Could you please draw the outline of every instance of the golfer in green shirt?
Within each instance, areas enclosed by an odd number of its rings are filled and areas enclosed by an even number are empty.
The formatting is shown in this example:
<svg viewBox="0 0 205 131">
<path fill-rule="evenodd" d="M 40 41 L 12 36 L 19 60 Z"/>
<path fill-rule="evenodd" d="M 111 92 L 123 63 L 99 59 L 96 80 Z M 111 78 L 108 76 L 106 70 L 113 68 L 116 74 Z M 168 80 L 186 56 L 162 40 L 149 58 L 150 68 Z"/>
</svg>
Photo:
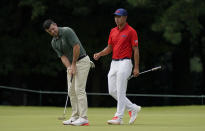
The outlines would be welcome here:
<svg viewBox="0 0 205 131">
<path fill-rule="evenodd" d="M 87 116 L 87 108 L 88 110 L 87 98 L 85 90 L 88 74 L 91 66 L 90 62 L 90 58 L 86 54 L 86 52 L 77 36 L 73 30 L 71 28 L 67 27 L 58 27 L 56 23 L 49 19 L 45 21 L 44 20 L 43 27 L 46 32 L 50 34 L 53 38 L 51 44 L 53 48 L 64 65 L 67 69 L 67 78 L 68 82 L 71 78 L 72 75 L 73 77 L 72 84 L 70 88 L 68 88 L 68 93 L 69 95 L 72 108 L 72 114 L 69 120 L 63 121 L 64 126 L 65 125 L 74 125 L 78 126 L 89 125 L 88 119 Z"/>
</svg>

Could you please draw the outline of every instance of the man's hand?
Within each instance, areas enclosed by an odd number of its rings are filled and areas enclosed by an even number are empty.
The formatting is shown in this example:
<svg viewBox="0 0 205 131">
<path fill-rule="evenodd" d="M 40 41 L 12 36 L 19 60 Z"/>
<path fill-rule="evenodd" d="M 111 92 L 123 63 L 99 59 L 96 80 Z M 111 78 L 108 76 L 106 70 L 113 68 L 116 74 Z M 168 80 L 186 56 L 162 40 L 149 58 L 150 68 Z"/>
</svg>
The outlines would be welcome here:
<svg viewBox="0 0 205 131">
<path fill-rule="evenodd" d="M 69 71 L 70 75 L 75 75 L 76 73 L 77 67 L 76 69 L 76 64 L 72 64 L 71 66 L 71 70 L 70 73 Z"/>
<path fill-rule="evenodd" d="M 134 68 L 133 72 L 133 76 L 136 77 L 139 75 L 139 69 L 138 68 Z"/>
<path fill-rule="evenodd" d="M 111 44 L 107 44 L 109 45 L 105 48 L 103 48 L 105 49 L 100 52 L 94 54 L 93 58 L 96 60 L 97 60 L 102 56 L 104 56 L 110 54 L 112 51 L 112 45 Z"/>
<path fill-rule="evenodd" d="M 96 61 L 97 60 L 101 57 L 100 54 L 101 53 L 95 53 L 93 57 Z"/>
<path fill-rule="evenodd" d="M 71 66 L 67 68 L 67 73 L 69 73 L 69 75 L 75 75 L 76 73 L 76 69 L 77 71 L 76 66 L 77 65 L 73 64 Z"/>
</svg>

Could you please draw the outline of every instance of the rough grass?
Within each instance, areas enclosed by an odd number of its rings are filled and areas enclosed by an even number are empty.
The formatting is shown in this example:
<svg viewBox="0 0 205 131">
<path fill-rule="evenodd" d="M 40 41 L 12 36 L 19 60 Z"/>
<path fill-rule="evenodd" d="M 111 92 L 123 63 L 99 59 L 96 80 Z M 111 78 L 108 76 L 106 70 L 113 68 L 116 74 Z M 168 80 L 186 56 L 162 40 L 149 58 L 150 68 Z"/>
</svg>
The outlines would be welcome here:
<svg viewBox="0 0 205 131">
<path fill-rule="evenodd" d="M 88 114 L 90 126 L 79 127 L 71 126 L 66 126 L 62 125 L 62 121 L 56 119 L 61 116 L 63 112 L 63 108 L 55 107 L 42 107 L 8 106 L 0 106 L 0 130 L 3 131 L 64 131 L 68 130 L 70 131 L 74 130 L 79 131 L 136 131 L 205 131 L 205 106 L 181 106 L 159 107 L 146 107 L 142 109 L 134 125 L 128 125 L 129 117 L 126 111 L 124 118 L 124 125 L 107 125 L 106 120 L 111 119 L 116 110 L 115 108 L 89 108 Z M 67 118 L 70 116 L 70 108 L 68 108 Z"/>
</svg>

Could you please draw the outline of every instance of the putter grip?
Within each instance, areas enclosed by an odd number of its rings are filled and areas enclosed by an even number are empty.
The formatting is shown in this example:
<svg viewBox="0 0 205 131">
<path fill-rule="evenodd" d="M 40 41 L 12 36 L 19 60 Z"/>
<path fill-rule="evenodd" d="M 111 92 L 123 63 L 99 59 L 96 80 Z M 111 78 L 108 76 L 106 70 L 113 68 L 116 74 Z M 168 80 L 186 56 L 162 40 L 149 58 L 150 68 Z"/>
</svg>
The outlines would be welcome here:
<svg viewBox="0 0 205 131">
<path fill-rule="evenodd" d="M 74 75 L 71 75 L 70 83 L 71 82 L 72 84 L 73 76 Z"/>
</svg>

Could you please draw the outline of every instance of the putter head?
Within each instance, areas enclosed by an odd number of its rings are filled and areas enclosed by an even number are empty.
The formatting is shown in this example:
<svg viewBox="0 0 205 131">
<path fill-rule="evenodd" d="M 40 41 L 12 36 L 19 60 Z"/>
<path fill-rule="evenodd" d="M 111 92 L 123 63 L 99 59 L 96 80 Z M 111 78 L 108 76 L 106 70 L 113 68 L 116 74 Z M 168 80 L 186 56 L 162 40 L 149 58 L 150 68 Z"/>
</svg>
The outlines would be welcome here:
<svg viewBox="0 0 205 131">
<path fill-rule="evenodd" d="M 65 120 L 67 118 L 64 116 L 60 117 L 58 117 L 58 120 Z"/>
</svg>

